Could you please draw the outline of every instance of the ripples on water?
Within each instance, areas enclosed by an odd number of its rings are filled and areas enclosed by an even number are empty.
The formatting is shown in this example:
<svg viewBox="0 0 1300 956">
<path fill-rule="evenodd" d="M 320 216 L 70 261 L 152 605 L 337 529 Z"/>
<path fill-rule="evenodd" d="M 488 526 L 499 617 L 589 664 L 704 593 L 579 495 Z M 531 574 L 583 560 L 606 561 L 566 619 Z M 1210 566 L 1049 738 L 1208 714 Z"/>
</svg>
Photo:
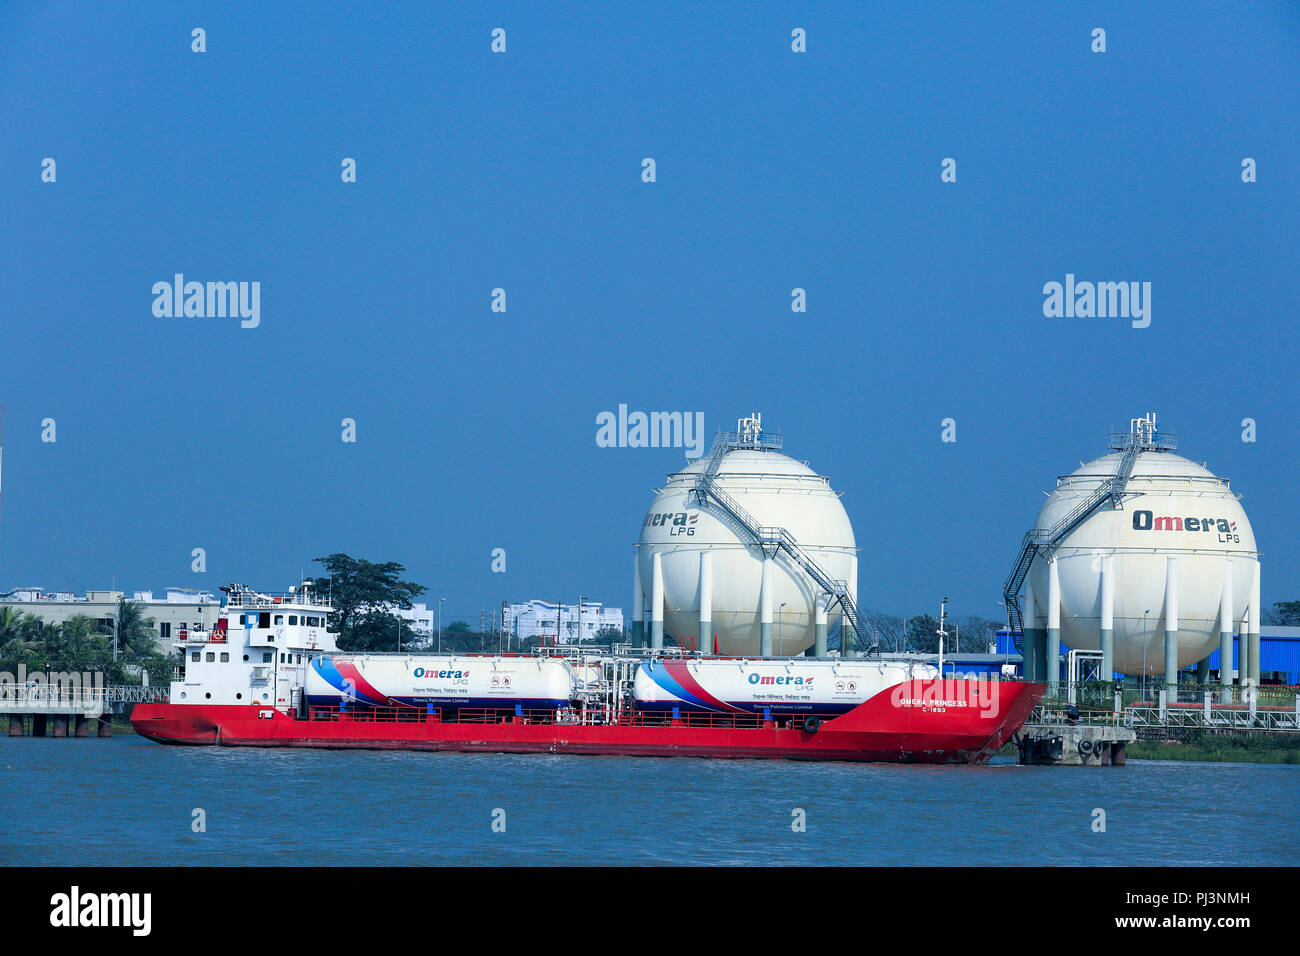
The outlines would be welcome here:
<svg viewBox="0 0 1300 956">
<path fill-rule="evenodd" d="M 751 761 L 164 747 L 127 736 L 108 740 L 0 739 L 1 864 L 70 865 L 144 864 L 371 865 L 501 864 L 978 865 L 1071 864 L 1142 865 L 1293 865 L 1299 857 L 1300 766 L 1134 761 L 1122 769 L 1025 768 L 1006 761 L 978 768 Z M 207 833 L 191 832 L 193 808 L 206 810 Z M 1106 810 L 1107 832 L 1092 833 L 1093 808 Z M 791 831 L 793 809 L 806 810 L 807 832 Z M 506 811 L 506 833 L 490 829 L 495 807 Z"/>
</svg>

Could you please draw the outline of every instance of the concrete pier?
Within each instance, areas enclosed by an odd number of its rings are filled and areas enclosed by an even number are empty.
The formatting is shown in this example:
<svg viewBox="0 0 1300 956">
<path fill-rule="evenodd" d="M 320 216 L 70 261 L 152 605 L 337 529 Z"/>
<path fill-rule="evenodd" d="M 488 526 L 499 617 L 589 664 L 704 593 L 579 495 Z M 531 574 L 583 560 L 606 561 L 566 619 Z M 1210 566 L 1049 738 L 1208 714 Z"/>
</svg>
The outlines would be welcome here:
<svg viewBox="0 0 1300 956">
<path fill-rule="evenodd" d="M 88 736 L 89 718 L 83 714 L 75 714 L 74 737 L 79 738 L 84 738 Z"/>
<path fill-rule="evenodd" d="M 1136 738 L 1135 730 L 1121 726 L 1078 724 L 1025 724 L 1014 738 L 1018 751 L 1018 762 L 1022 764 L 1065 766 L 1123 766 L 1126 762 L 1126 745 Z"/>
<path fill-rule="evenodd" d="M 18 714 L 9 714 L 9 722 L 8 735 L 11 737 L 20 737 L 24 735 L 24 724 L 22 715 Z"/>
<path fill-rule="evenodd" d="M 97 718 L 98 725 L 97 736 L 103 738 L 111 737 L 112 728 L 111 717 L 107 716 L 101 716 Z"/>
<path fill-rule="evenodd" d="M 68 736 L 69 718 L 67 714 L 57 714 L 52 717 L 51 736 L 57 738 L 65 738 Z"/>
<path fill-rule="evenodd" d="M 38 713 L 33 715 L 32 732 L 32 737 L 45 737 L 47 728 L 47 715 Z"/>
</svg>

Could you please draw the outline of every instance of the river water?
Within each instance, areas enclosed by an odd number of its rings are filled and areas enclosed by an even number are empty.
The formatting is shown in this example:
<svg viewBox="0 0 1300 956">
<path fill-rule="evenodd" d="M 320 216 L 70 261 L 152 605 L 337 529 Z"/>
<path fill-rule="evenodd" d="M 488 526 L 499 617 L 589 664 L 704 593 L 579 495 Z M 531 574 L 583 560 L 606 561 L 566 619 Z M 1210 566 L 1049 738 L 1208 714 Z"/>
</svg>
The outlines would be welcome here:
<svg viewBox="0 0 1300 956">
<path fill-rule="evenodd" d="M 0 864 L 59 865 L 159 864 L 358 865 L 758 864 L 937 865 L 1293 865 L 1300 857 L 1300 766 L 1133 761 L 1121 768 L 1020 767 L 1003 757 L 983 768 L 787 762 L 167 747 L 125 735 L 110 739 L 0 738 Z"/>
</svg>

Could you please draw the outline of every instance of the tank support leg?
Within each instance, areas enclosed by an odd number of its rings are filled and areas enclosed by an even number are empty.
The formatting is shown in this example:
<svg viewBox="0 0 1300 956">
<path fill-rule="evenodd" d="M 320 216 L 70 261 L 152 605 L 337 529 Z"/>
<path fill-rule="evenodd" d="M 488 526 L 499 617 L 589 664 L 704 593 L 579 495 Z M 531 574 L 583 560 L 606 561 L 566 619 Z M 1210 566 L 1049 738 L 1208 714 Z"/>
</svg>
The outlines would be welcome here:
<svg viewBox="0 0 1300 956">
<path fill-rule="evenodd" d="M 773 653 L 773 627 L 774 623 L 772 583 L 773 559 L 769 556 L 765 556 L 762 569 L 760 597 L 760 657 L 770 657 Z"/>
<path fill-rule="evenodd" d="M 1049 695 L 1055 695 L 1059 686 L 1060 664 L 1060 592 L 1059 573 L 1057 560 L 1054 556 L 1049 563 L 1049 586 L 1048 625 L 1046 639 L 1046 663 L 1048 691 Z"/>
<path fill-rule="evenodd" d="M 1233 561 L 1229 558 L 1224 561 L 1224 577 L 1221 595 L 1220 618 L 1220 671 L 1219 682 L 1221 686 L 1220 703 L 1231 703 L 1233 696 L 1231 688 L 1233 681 L 1233 632 L 1234 626 Z"/>
<path fill-rule="evenodd" d="M 664 586 L 661 555 L 656 551 L 653 556 L 653 567 L 651 609 L 651 649 L 662 649 L 663 643 Z"/>
<path fill-rule="evenodd" d="M 702 653 L 713 653 L 713 633 L 711 617 L 712 605 L 712 582 L 711 553 L 706 550 L 700 554 L 699 611 L 700 624 L 699 622 L 697 647 Z"/>
<path fill-rule="evenodd" d="M 637 647 L 642 647 L 645 643 L 644 612 L 645 608 L 645 598 L 640 571 L 639 554 L 634 554 L 633 598 L 630 612 L 632 644 Z"/>
<path fill-rule="evenodd" d="M 1165 684 L 1167 690 L 1175 691 L 1178 683 L 1178 639 L 1179 619 L 1177 561 L 1171 554 L 1167 559 L 1166 587 L 1165 592 Z"/>
<path fill-rule="evenodd" d="M 1113 556 L 1107 556 L 1102 559 L 1101 573 L 1102 577 L 1101 584 L 1102 604 L 1101 611 L 1100 648 L 1102 655 L 1101 680 L 1111 681 L 1114 673 L 1114 641 L 1113 637 L 1114 589 Z"/>
<path fill-rule="evenodd" d="M 1258 686 L 1260 682 L 1260 635 L 1261 615 L 1260 566 L 1257 559 L 1254 563 L 1254 575 L 1250 601 L 1249 658 L 1249 676 L 1253 686 Z"/>
<path fill-rule="evenodd" d="M 824 597 L 819 595 L 816 600 L 814 656 L 821 658 L 827 657 L 827 616 L 826 605 Z"/>
</svg>

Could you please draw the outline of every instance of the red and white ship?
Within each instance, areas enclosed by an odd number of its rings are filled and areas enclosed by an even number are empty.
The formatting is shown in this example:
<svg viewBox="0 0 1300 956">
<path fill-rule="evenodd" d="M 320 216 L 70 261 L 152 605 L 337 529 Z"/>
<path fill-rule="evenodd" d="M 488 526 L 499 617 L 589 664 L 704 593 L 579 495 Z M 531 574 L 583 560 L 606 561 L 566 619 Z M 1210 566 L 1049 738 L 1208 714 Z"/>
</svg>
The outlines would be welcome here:
<svg viewBox="0 0 1300 956">
<path fill-rule="evenodd" d="M 273 596 L 231 584 L 222 616 L 211 630 L 180 631 L 176 644 L 185 656 L 184 673 L 171 687 L 169 703 L 137 705 L 130 720 L 137 733 L 162 744 L 754 758 L 980 764 L 1000 748 L 1027 719 L 1046 686 L 1007 680 L 942 679 L 932 665 L 912 660 L 715 657 L 646 650 L 600 655 L 559 648 L 518 655 L 340 654 L 326 622 L 331 609 L 306 586 Z"/>
</svg>

